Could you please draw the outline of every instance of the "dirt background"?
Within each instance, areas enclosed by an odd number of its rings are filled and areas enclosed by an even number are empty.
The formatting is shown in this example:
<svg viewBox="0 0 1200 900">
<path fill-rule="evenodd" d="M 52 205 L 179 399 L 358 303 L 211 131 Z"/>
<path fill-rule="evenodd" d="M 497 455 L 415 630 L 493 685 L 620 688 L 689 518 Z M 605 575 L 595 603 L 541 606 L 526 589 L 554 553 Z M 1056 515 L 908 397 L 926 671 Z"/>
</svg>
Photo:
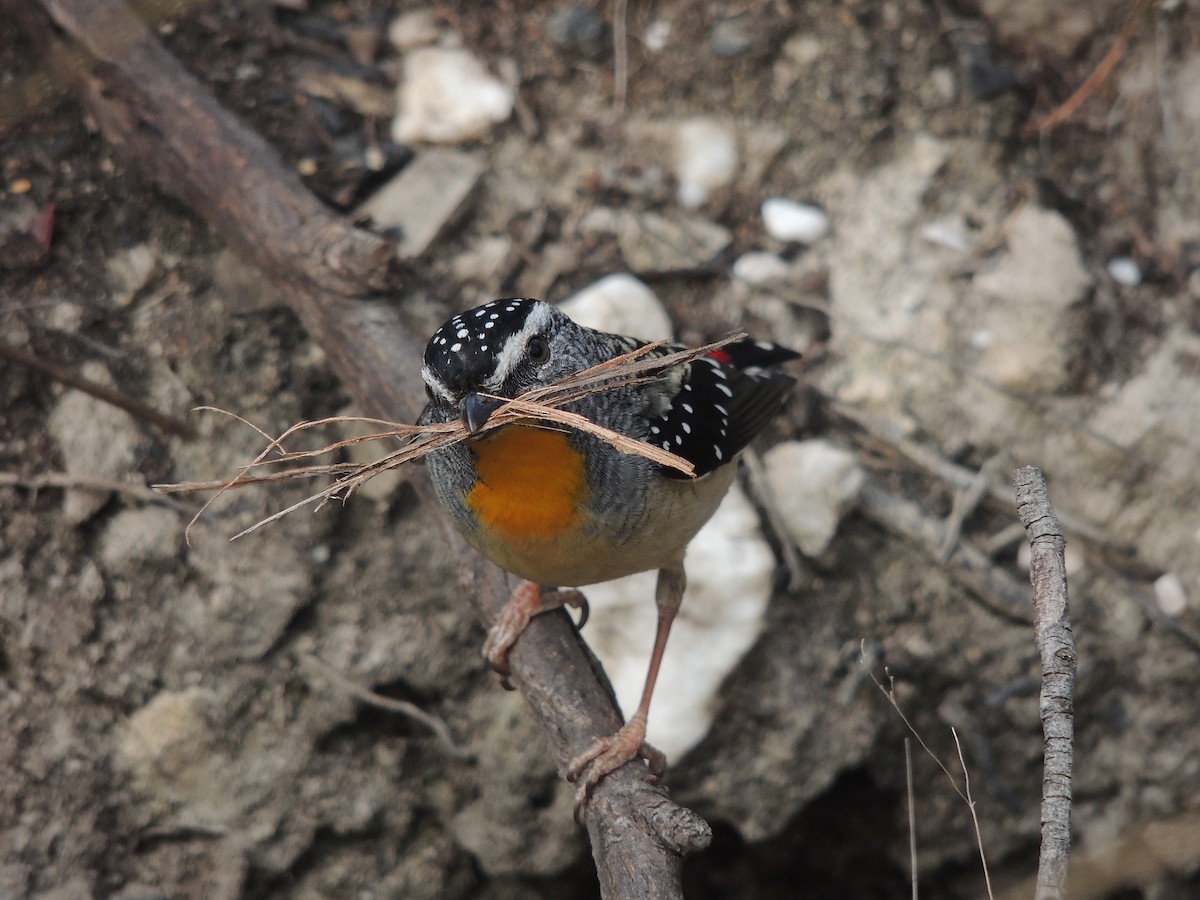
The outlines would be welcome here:
<svg viewBox="0 0 1200 900">
<path fill-rule="evenodd" d="M 1071 527 L 1072 600 L 1079 651 L 1075 809 L 1077 896 L 1176 898 L 1200 896 L 1200 553 L 1200 334 L 1200 21 L 1191 2 L 1142 3 L 1100 2 L 1070 8 L 1025 1 L 629 4 L 627 94 L 615 111 L 611 31 L 556 32 L 554 4 L 436 4 L 432 21 L 518 87 L 517 115 L 472 146 L 486 172 L 461 217 L 420 260 L 428 289 L 395 300 L 431 329 L 449 313 L 499 295 L 567 296 L 607 273 L 632 269 L 616 236 L 585 225 L 599 207 L 679 218 L 668 138 L 680 120 L 704 114 L 734 125 L 742 152 L 737 178 L 694 214 L 729 229 L 731 246 L 680 271 L 643 271 L 684 339 L 712 338 L 737 325 L 806 350 L 811 394 L 799 399 L 764 442 L 821 435 L 856 452 L 875 480 L 936 519 L 952 514 L 959 488 L 839 413 L 831 397 L 1000 487 L 1014 463 L 1040 464 Z M 226 251 L 208 228 L 129 169 L 7 24 L 0 29 L 0 87 L 4 108 L 0 337 L 194 423 L 201 437 L 185 442 L 12 362 L 0 361 L 0 470 L 26 486 L 0 487 L 0 897 L 519 898 L 596 896 L 594 872 L 570 799 L 517 696 L 500 691 L 478 654 L 483 632 L 467 611 L 433 517 L 406 483 L 392 483 L 229 544 L 236 530 L 304 495 L 297 484 L 239 494 L 183 536 L 195 502 L 29 486 L 44 472 L 152 483 L 226 476 L 260 449 L 254 434 L 237 422 L 187 411 L 204 403 L 236 411 L 268 430 L 349 409 L 348 397 L 279 297 Z M 1023 610 L 965 588 L 953 565 L 863 511 L 849 511 L 831 548 L 806 564 L 803 589 L 776 588 L 761 639 L 724 684 L 711 733 L 670 770 L 670 790 L 713 824 L 715 843 L 684 871 L 688 897 L 903 897 L 909 890 L 902 723 L 867 677 L 859 650 L 888 665 L 914 727 L 948 764 L 958 727 L 996 890 L 1018 884 L 1036 864 L 1041 751 L 1034 644 Z M 362 111 L 396 82 L 399 55 L 383 37 L 400 4 L 314 1 L 300 10 L 249 2 L 207 2 L 146 12 L 170 50 L 227 105 L 263 133 L 329 204 L 348 209 L 380 179 L 364 163 L 364 148 L 387 138 L 388 117 Z M 969 813 L 935 765 L 918 752 L 913 774 L 923 897 L 980 897 L 985 889 Z M 819 204 L 831 216 L 832 234 L 808 249 L 764 236 L 758 204 L 772 194 Z M 1020 583 L 1014 510 L 988 497 L 965 518 L 961 539 L 986 548 L 997 570 Z M 443 719 L 470 758 L 456 759 L 418 723 L 357 701 L 328 671 L 387 696 L 411 701 Z M 1130 39 L 1109 77 L 1066 123 L 1040 136 L 1023 128 L 1066 98 L 1100 62 L 1124 28 Z M 762 290 L 730 278 L 732 260 L 756 248 L 782 255 L 789 279 Z M 54 242 L 43 256 L 20 223 L 54 203 Z M 1136 285 L 1113 280 L 1107 263 L 1123 256 L 1141 266 Z M 317 93 L 337 75 L 356 83 L 357 100 Z M 664 48 L 652 52 L 642 39 L 655 21 L 671 24 Z M 607 5 L 579 21 L 609 26 Z M 388 166 L 407 160 L 406 148 L 387 147 Z"/>
</svg>

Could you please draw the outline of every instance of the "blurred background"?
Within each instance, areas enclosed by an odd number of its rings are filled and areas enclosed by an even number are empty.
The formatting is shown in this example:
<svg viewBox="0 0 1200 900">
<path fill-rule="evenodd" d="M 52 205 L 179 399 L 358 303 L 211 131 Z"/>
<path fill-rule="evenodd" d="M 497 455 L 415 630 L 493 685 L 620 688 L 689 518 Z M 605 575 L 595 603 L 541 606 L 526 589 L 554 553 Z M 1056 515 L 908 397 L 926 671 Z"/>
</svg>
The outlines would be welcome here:
<svg viewBox="0 0 1200 900">
<path fill-rule="evenodd" d="M 579 320 L 615 331 L 701 342 L 738 327 L 804 351 L 800 389 L 693 557 L 692 586 L 650 720 L 673 759 L 667 787 L 714 826 L 714 846 L 684 867 L 691 898 L 910 897 L 908 793 L 912 798 L 922 897 L 985 897 L 980 842 L 997 896 L 1028 896 L 1038 845 L 1042 745 L 1023 539 L 1006 479 L 1016 465 L 1042 466 L 1066 532 L 1077 651 L 1074 897 L 1172 899 L 1200 896 L 1200 88 L 1200 15 L 1184 0 L 1047 4 L 1031 0 L 418 4 L 372 0 L 201 0 L 136 6 L 156 37 L 220 102 L 266 138 L 326 206 L 396 240 L 420 287 L 395 297 L 420 343 L 451 313 L 502 295 L 565 301 Z M 276 434 L 297 421 L 356 411 L 347 392 L 287 306 L 285 293 L 123 157 L 19 27 L 0 27 L 0 851 L 0 898 L 589 898 L 598 892 L 584 832 L 571 823 L 572 796 L 518 696 L 501 691 L 479 655 L 483 634 L 461 593 L 435 510 L 420 503 L 405 471 L 379 477 L 345 503 L 291 515 L 231 545 L 229 537 L 309 492 L 293 482 L 228 495 L 183 536 L 200 499 L 152 494 L 149 483 L 228 478 L 264 446 L 250 427 L 195 406 L 221 406 Z M 650 589 L 597 588 L 587 630 L 620 694 L 645 674 Z M 917 731 L 963 786 L 955 728 L 981 826 L 934 760 L 916 751 L 906 787 L 903 723 L 872 678 L 890 688 Z M 170 416 L 195 436 L 83 391 L 79 378 Z M 377 698 L 412 702 L 443 723 L 455 748 Z"/>
</svg>

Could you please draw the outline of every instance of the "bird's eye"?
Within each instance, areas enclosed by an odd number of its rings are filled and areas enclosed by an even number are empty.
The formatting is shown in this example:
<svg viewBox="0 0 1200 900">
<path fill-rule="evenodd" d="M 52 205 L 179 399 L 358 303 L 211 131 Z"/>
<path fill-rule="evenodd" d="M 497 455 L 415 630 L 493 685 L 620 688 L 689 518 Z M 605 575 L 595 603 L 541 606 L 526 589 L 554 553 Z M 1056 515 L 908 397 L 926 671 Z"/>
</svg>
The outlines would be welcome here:
<svg viewBox="0 0 1200 900">
<path fill-rule="evenodd" d="M 544 338 L 537 336 L 531 338 L 527 345 L 526 356 L 532 362 L 538 364 L 544 363 L 549 360 L 550 352 L 548 344 Z"/>
</svg>

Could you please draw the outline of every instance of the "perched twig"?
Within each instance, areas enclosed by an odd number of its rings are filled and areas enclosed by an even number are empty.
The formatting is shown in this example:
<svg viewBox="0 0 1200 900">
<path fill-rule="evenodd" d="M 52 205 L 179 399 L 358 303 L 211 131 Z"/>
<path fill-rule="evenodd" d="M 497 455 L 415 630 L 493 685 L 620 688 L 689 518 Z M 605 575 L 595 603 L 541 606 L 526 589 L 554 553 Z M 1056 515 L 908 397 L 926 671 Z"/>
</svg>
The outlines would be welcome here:
<svg viewBox="0 0 1200 900">
<path fill-rule="evenodd" d="M 196 436 L 194 429 L 186 423 L 162 413 L 146 404 L 110 386 L 87 379 L 63 367 L 16 347 L 0 341 L 0 356 L 28 367 L 121 409 L 133 416 L 150 423 L 168 433 L 192 441 Z"/>
<path fill-rule="evenodd" d="M 1039 469 L 1027 466 L 1012 472 L 1018 512 L 1031 544 L 1031 572 L 1036 642 L 1041 657 L 1042 685 L 1040 705 L 1045 747 L 1042 798 L 1042 838 L 1035 900 L 1059 900 L 1064 896 L 1071 840 L 1070 833 L 1073 755 L 1073 688 L 1077 660 L 1069 618 L 1068 590 L 1064 554 L 1065 540 L 1050 501 L 1044 476 Z"/>
</svg>

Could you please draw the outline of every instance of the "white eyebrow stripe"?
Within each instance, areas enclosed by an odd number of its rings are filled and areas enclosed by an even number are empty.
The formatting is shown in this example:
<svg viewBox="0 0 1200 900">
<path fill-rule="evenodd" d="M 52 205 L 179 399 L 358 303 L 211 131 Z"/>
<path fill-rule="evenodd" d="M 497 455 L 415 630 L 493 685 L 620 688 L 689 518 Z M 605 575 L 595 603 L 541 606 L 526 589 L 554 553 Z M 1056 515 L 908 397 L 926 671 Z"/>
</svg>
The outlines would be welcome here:
<svg viewBox="0 0 1200 900">
<path fill-rule="evenodd" d="M 447 401 L 453 403 L 455 399 L 451 392 L 435 377 L 427 366 L 423 366 L 421 372 L 421 376 L 423 380 L 435 394 Z"/>
<path fill-rule="evenodd" d="M 491 375 L 484 382 L 484 386 L 493 391 L 498 390 L 505 382 L 519 363 L 524 354 L 529 339 L 546 328 L 551 321 L 552 309 L 547 304 L 538 303 L 533 305 L 520 331 L 508 338 L 497 355 L 496 364 Z"/>
</svg>

